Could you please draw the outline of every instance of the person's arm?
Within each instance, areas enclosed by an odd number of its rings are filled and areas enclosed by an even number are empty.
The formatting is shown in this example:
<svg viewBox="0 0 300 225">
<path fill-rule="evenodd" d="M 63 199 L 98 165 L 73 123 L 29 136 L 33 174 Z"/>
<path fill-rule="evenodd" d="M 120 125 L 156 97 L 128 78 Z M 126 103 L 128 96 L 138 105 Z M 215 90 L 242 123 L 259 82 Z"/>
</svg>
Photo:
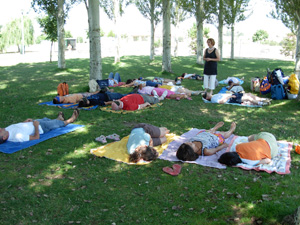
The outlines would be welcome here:
<svg viewBox="0 0 300 225">
<path fill-rule="evenodd" d="M 205 61 L 220 61 L 220 55 L 218 50 L 216 48 L 215 54 L 216 52 L 216 58 L 204 58 Z"/>
<path fill-rule="evenodd" d="M 258 164 L 258 165 L 261 164 L 267 164 L 271 163 L 272 160 L 268 158 L 263 158 L 265 159 L 261 159 Z"/>
<path fill-rule="evenodd" d="M 35 140 L 40 138 L 39 129 L 39 121 L 35 120 L 34 122 L 33 120 L 33 124 L 35 131 L 34 135 L 30 135 L 30 136 L 29 140 Z"/>
<path fill-rule="evenodd" d="M 141 84 L 138 85 L 139 90 L 142 90 L 143 89 L 143 85 Z"/>
<path fill-rule="evenodd" d="M 151 105 L 149 104 L 151 103 L 148 102 L 138 105 L 138 110 L 141 109 L 146 108 L 146 107 Z"/>
<path fill-rule="evenodd" d="M 231 83 L 231 84 L 228 88 L 229 91 L 233 86 L 239 86 L 240 85 L 239 82 L 237 83 Z"/>
<path fill-rule="evenodd" d="M 111 105 L 113 101 L 108 101 L 103 103 L 106 105 Z"/>
<path fill-rule="evenodd" d="M 150 138 L 149 145 L 151 147 L 153 147 L 153 142 L 152 138 Z"/>
<path fill-rule="evenodd" d="M 228 148 L 226 147 L 230 146 L 226 143 L 222 143 L 224 144 L 217 146 L 219 147 L 214 148 L 210 148 L 210 149 L 205 148 L 203 151 L 204 151 L 204 155 L 207 156 L 208 156 L 212 155 L 221 150 L 224 148 Z"/>
<path fill-rule="evenodd" d="M 206 49 L 204 50 L 203 59 L 205 61 L 207 61 L 206 54 Z"/>
<path fill-rule="evenodd" d="M 236 96 L 229 95 L 225 97 L 224 97 L 220 100 L 218 102 L 219 104 L 223 104 L 227 102 L 229 99 L 233 97 L 234 99 Z"/>
<path fill-rule="evenodd" d="M 30 122 L 34 121 L 30 118 L 29 118 L 24 121 L 25 122 Z"/>
</svg>

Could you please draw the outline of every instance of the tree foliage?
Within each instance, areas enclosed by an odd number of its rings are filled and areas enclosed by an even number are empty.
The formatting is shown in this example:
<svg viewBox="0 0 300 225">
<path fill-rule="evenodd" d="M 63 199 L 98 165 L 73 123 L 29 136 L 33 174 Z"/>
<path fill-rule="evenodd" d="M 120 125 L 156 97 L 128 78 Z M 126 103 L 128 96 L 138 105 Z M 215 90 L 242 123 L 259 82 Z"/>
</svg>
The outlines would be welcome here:
<svg viewBox="0 0 300 225">
<path fill-rule="evenodd" d="M 269 35 L 268 35 L 267 31 L 263 30 L 258 30 L 253 34 L 252 39 L 253 42 L 263 41 L 267 39 L 268 39 Z"/>
<path fill-rule="evenodd" d="M 104 11 L 106 13 L 110 20 L 114 20 L 114 12 L 115 10 L 114 5 L 114 1 L 112 0 L 100 0 L 100 6 Z M 124 8 L 131 2 L 128 0 L 120 0 L 119 9 L 119 10 L 121 17 L 124 13 Z"/>
<path fill-rule="evenodd" d="M 162 15 L 161 17 L 162 9 L 162 5 L 161 0 L 135 0 L 134 2 L 136 6 L 140 12 L 146 19 L 151 20 L 151 5 L 153 5 L 153 19 L 156 27 L 156 25 L 161 21 Z"/>
<path fill-rule="evenodd" d="M 48 15 L 44 17 L 40 17 L 37 19 L 39 24 L 43 31 L 43 32 L 46 36 L 46 40 L 51 40 L 49 41 L 53 42 L 57 41 L 57 18 L 52 15 Z"/>
<path fill-rule="evenodd" d="M 0 51 L 2 52 L 7 48 L 17 44 L 19 51 L 22 43 L 22 22 L 21 18 L 12 21 L 5 26 L 1 28 L 0 47 Z M 34 43 L 34 28 L 32 22 L 28 17 L 24 17 L 23 21 L 24 25 L 24 44 L 28 46 Z"/>
<path fill-rule="evenodd" d="M 280 53 L 286 56 L 292 56 L 293 59 L 295 55 L 296 45 L 296 36 L 292 33 L 288 33 L 281 43 L 282 49 L 281 48 Z"/>
<path fill-rule="evenodd" d="M 193 53 L 196 54 L 197 50 L 197 30 L 196 23 L 193 23 L 193 25 L 188 31 L 188 37 L 191 38 L 191 41 L 189 45 Z M 204 27 L 203 31 L 203 35 L 205 38 L 209 38 L 209 34 L 210 30 L 208 27 Z"/>
</svg>

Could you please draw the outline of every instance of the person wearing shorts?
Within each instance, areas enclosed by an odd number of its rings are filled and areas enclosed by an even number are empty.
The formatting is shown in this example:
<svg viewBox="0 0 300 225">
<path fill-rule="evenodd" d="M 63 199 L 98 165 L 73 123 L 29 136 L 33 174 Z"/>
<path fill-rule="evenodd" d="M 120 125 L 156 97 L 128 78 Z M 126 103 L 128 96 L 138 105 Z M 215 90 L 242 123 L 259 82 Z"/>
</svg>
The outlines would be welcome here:
<svg viewBox="0 0 300 225">
<path fill-rule="evenodd" d="M 150 161 L 155 160 L 158 156 L 157 151 L 152 147 L 160 145 L 166 142 L 167 140 L 166 136 L 169 132 L 168 128 L 162 127 L 158 127 L 150 124 L 142 123 L 138 123 L 132 130 L 129 136 L 128 141 L 126 146 L 129 154 L 129 161 L 131 162 L 135 162 L 135 163 L 142 159 L 146 161 Z"/>
<path fill-rule="evenodd" d="M 237 125 L 233 122 L 229 130 L 225 132 L 216 133 L 217 130 L 224 125 L 224 122 L 219 122 L 214 127 L 207 131 L 207 130 L 199 132 L 198 134 L 191 138 L 186 142 L 180 145 L 176 153 L 177 158 L 184 161 L 193 161 L 197 160 L 199 156 L 209 156 L 214 154 L 224 148 L 228 147 L 228 143 L 225 143 L 225 139 L 229 138 L 233 133 Z"/>
</svg>

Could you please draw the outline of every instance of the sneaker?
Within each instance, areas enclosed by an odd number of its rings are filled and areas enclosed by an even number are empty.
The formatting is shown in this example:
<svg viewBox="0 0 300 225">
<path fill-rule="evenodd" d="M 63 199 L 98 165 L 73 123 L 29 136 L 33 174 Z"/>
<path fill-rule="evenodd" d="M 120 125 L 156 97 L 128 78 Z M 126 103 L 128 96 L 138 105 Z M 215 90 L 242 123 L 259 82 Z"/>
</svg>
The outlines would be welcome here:
<svg viewBox="0 0 300 225">
<path fill-rule="evenodd" d="M 155 98 L 159 98 L 159 97 L 156 91 L 154 90 L 153 89 L 152 93 L 154 97 Z"/>
<path fill-rule="evenodd" d="M 165 96 L 166 97 L 168 93 L 169 92 L 165 91 L 163 93 L 159 98 L 159 100 L 164 100 Z"/>
</svg>

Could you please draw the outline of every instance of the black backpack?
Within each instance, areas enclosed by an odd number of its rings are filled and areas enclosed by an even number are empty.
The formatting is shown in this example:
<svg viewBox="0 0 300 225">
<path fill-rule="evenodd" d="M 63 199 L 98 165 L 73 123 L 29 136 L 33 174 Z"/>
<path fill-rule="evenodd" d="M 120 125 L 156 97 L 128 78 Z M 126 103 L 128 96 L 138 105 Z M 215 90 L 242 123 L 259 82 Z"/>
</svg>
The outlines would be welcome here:
<svg viewBox="0 0 300 225">
<path fill-rule="evenodd" d="M 279 84 L 281 83 L 278 78 L 277 73 L 277 71 L 280 71 L 282 79 L 284 76 L 284 74 L 282 70 L 280 69 L 282 68 L 278 68 L 274 69 L 271 73 L 268 67 L 267 72 L 267 77 L 270 84 L 273 85 Z"/>
</svg>

